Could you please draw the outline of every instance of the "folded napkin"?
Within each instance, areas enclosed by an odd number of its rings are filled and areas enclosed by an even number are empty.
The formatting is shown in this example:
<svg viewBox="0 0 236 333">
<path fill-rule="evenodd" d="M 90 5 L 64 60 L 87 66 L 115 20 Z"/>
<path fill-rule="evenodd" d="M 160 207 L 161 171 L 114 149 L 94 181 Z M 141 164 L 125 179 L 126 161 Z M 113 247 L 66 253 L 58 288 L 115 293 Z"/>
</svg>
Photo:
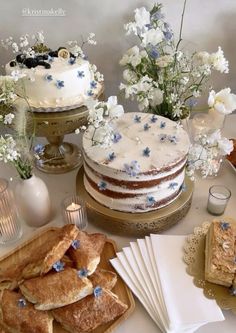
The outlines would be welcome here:
<svg viewBox="0 0 236 333">
<path fill-rule="evenodd" d="M 202 290 L 193 285 L 192 277 L 186 273 L 186 265 L 183 261 L 183 247 L 185 240 L 185 236 L 150 235 L 149 237 L 130 243 L 130 247 L 124 248 L 122 252 L 117 253 L 117 258 L 111 260 L 111 263 L 118 273 L 127 284 L 146 309 L 150 315 L 162 332 L 175 333 L 188 333 L 193 332 L 206 323 L 224 320 L 224 317 L 220 309 L 214 300 L 210 300 L 205 297 Z"/>
</svg>

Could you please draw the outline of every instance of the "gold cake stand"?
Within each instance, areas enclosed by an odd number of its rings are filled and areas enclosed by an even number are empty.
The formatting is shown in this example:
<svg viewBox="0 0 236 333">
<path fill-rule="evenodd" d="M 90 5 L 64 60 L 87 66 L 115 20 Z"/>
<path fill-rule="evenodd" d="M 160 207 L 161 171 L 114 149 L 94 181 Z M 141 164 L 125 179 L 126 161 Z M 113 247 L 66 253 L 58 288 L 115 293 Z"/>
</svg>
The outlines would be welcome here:
<svg viewBox="0 0 236 333">
<path fill-rule="evenodd" d="M 73 132 L 78 128 L 86 123 L 88 111 L 86 107 L 82 105 L 82 107 L 68 111 L 52 112 L 34 112 L 33 116 L 36 130 L 36 136 L 46 137 L 48 143 L 42 147 L 42 153 L 38 155 L 40 158 L 35 160 L 36 167 L 43 172 L 58 174 L 67 172 L 77 167 L 82 165 L 82 155 L 80 149 L 74 144 L 68 142 L 64 142 L 64 136 Z"/>
<path fill-rule="evenodd" d="M 67 134 L 73 133 L 76 129 L 87 123 L 88 109 L 84 106 L 68 110 L 53 112 L 32 112 L 32 118 L 34 123 L 36 136 L 42 137 L 46 137 L 48 144 L 44 145 L 42 149 L 42 153 L 38 155 L 40 158 L 35 160 L 36 167 L 43 172 L 57 174 L 68 172 L 82 165 L 82 154 L 79 148 L 74 144 L 68 142 L 64 142 L 64 136 Z M 104 88 L 103 85 L 98 94 L 93 97 L 102 100 L 104 97 Z"/>
<path fill-rule="evenodd" d="M 151 233 L 159 233 L 170 228 L 172 226 L 180 221 L 187 213 L 191 205 L 194 184 L 187 176 L 185 180 L 186 190 L 182 192 L 174 202 L 163 208 L 154 211 L 141 213 L 126 213 L 112 210 L 100 204 L 89 195 L 85 189 L 83 181 L 83 177 L 84 171 L 81 167 L 77 175 L 76 184 L 77 194 L 83 198 L 86 203 L 89 222 L 95 224 L 101 228 L 107 230 L 112 233 L 129 236 L 142 237 Z"/>
</svg>

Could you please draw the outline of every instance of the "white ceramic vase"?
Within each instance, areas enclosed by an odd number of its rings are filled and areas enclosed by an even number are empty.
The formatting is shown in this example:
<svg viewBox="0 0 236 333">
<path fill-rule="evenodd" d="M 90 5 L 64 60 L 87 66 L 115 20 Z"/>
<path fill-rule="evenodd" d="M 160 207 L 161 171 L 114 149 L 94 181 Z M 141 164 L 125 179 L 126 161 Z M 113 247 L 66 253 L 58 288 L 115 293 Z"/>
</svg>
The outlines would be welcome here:
<svg viewBox="0 0 236 333">
<path fill-rule="evenodd" d="M 22 219 L 30 226 L 39 227 L 49 222 L 51 215 L 51 204 L 48 190 L 46 185 L 42 179 L 32 174 L 32 177 L 26 180 L 22 180 L 16 185 L 15 192 L 15 197 L 19 214 Z"/>
</svg>

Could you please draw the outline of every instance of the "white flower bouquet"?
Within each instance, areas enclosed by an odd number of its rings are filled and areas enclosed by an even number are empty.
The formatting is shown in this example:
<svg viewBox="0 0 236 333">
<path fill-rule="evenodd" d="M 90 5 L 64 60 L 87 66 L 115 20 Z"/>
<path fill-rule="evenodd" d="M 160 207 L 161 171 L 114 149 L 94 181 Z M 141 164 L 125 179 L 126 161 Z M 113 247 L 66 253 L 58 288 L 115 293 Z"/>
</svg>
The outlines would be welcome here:
<svg viewBox="0 0 236 333">
<path fill-rule="evenodd" d="M 106 102 L 100 102 L 96 100 L 91 99 L 87 101 L 86 105 L 89 111 L 88 120 L 88 132 L 90 136 L 91 134 L 92 145 L 98 145 L 105 148 L 110 147 L 114 143 L 118 142 L 121 138 L 120 133 L 116 132 L 112 124 L 112 121 L 120 117 L 124 114 L 124 110 L 122 106 L 117 103 L 117 96 L 110 96 Z M 75 133 L 79 134 L 81 130 L 83 131 L 87 129 L 85 125 L 80 128 L 76 129 Z"/>
<path fill-rule="evenodd" d="M 182 38 L 183 21 L 186 4 L 185 0 L 182 15 L 180 31 L 178 41 L 175 42 L 174 35 L 169 24 L 165 21 L 161 4 L 156 4 L 149 12 L 143 7 L 135 10 L 134 21 L 125 25 L 126 35 L 134 35 L 138 37 L 139 43 L 128 50 L 119 63 L 124 67 L 123 77 L 125 82 L 120 84 L 120 89 L 125 91 L 126 98 L 136 99 L 140 110 L 158 114 L 174 120 L 179 120 L 188 117 L 191 110 L 197 103 L 197 99 L 206 88 L 210 76 L 213 70 L 223 73 L 228 73 L 228 63 L 220 46 L 215 53 L 201 52 L 190 53 L 180 49 Z M 222 93 L 217 94 L 213 91 L 210 92 L 209 103 L 209 108 L 215 108 L 218 112 L 231 113 L 236 107 L 236 96 L 231 93 L 229 87 L 223 93 L 226 103 L 216 104 L 216 100 L 220 101 Z M 232 103 L 228 103 L 229 99 Z"/>
</svg>

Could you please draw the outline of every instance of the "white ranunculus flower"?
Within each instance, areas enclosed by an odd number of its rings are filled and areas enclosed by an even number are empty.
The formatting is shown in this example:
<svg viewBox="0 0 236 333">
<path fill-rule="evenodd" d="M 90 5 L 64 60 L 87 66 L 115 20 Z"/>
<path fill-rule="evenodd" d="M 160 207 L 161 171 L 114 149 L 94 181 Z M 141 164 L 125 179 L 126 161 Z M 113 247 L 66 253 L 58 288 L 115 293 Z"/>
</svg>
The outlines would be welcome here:
<svg viewBox="0 0 236 333">
<path fill-rule="evenodd" d="M 125 81 L 129 82 L 133 82 L 132 83 L 136 81 L 137 79 L 137 77 L 136 73 L 128 69 L 125 69 L 123 73 L 123 77 Z"/>
<path fill-rule="evenodd" d="M 220 71 L 222 73 L 228 73 L 229 71 L 228 65 L 229 65 L 227 60 L 225 59 L 223 51 L 220 46 L 219 48 L 218 46 L 218 51 L 210 55 L 210 62 L 214 69 Z"/>
<path fill-rule="evenodd" d="M 146 47 L 149 43 L 150 44 L 154 46 L 155 46 L 161 42 L 163 40 L 164 36 L 162 31 L 158 27 L 155 29 L 151 29 L 147 31 L 141 35 L 142 39 L 142 46 Z"/>
<path fill-rule="evenodd" d="M 225 155 L 229 155 L 233 150 L 233 141 L 223 137 L 224 138 L 221 138 L 218 142 L 218 146 L 220 150 L 220 154 Z"/>
<path fill-rule="evenodd" d="M 138 47 L 137 46 L 133 46 L 135 47 L 130 48 L 122 58 L 120 61 L 120 65 L 124 66 L 128 64 L 130 64 L 134 67 L 135 67 L 140 64 L 142 59 L 142 55 L 141 55 Z"/>
<path fill-rule="evenodd" d="M 152 84 L 153 80 L 146 75 L 147 76 L 142 77 L 139 82 L 135 85 L 134 85 L 136 88 L 137 92 L 147 92 L 152 88 Z"/>
<path fill-rule="evenodd" d="M 117 102 L 117 97 L 115 96 L 110 96 L 108 99 L 107 104 L 109 112 L 110 119 L 111 118 L 117 118 L 121 117 L 124 113 L 124 110 L 122 105 L 118 105 Z"/>
<path fill-rule="evenodd" d="M 106 123 L 102 126 L 101 126 L 95 130 L 93 137 L 93 141 L 97 143 L 98 144 L 100 144 L 105 147 L 108 146 L 110 146 L 112 142 L 111 137 L 112 139 L 112 129 L 110 125 Z"/>
<path fill-rule="evenodd" d="M 141 29 L 147 25 L 148 24 L 150 24 L 150 12 L 147 11 L 145 7 L 143 7 L 135 9 L 135 20 L 137 27 Z"/>
<path fill-rule="evenodd" d="M 152 107 L 154 107 L 161 104 L 163 101 L 163 92 L 162 90 L 158 88 L 154 88 L 151 92 L 151 94 L 149 94 L 150 103 Z"/>
<path fill-rule="evenodd" d="M 217 93 L 213 90 L 211 90 L 208 99 L 208 103 L 209 107 L 225 115 L 232 113 L 236 108 L 236 95 L 232 93 L 230 88 L 227 88 L 223 89 Z"/>
<path fill-rule="evenodd" d="M 173 56 L 169 55 L 163 55 L 165 56 L 159 57 L 156 61 L 156 65 L 162 68 L 166 67 L 171 63 L 172 63 L 174 59 Z"/>
<path fill-rule="evenodd" d="M 148 108 L 149 104 L 149 100 L 147 98 L 143 98 L 139 99 L 137 97 L 138 103 L 138 107 L 140 111 L 142 111 Z"/>
</svg>

